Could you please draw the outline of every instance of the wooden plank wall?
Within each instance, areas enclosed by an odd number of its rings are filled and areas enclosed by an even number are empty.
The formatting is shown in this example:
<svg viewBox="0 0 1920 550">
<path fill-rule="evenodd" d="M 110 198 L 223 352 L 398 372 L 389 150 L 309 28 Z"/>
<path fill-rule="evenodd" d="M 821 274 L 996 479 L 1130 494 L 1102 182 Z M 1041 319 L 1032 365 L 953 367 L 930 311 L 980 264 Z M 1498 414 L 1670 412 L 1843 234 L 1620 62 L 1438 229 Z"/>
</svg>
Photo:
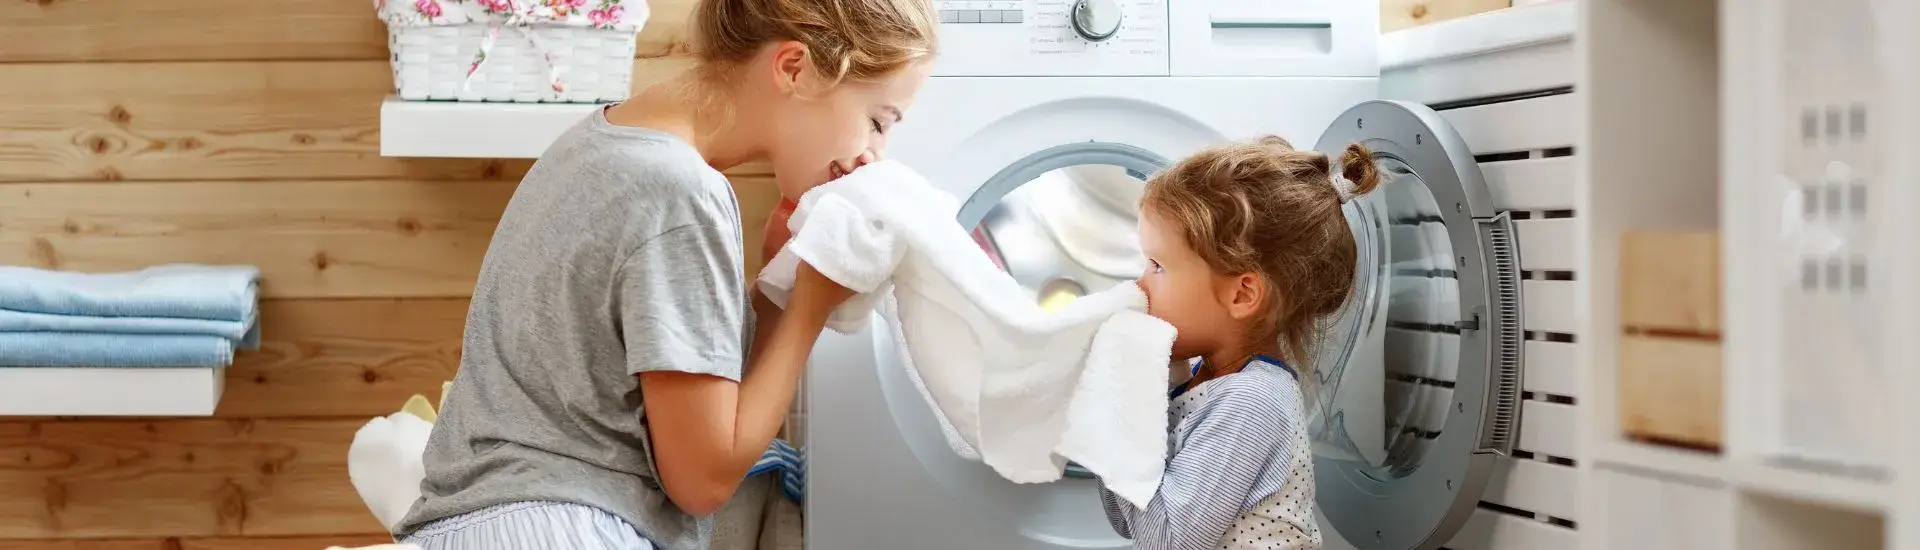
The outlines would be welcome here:
<svg viewBox="0 0 1920 550">
<path fill-rule="evenodd" d="M 365 0 L 20 0 L 0 2 L 0 264 L 110 271 L 175 261 L 252 263 L 264 269 L 264 350 L 242 355 L 229 375 L 226 396 L 214 419 L 0 419 L 0 550 L 306 550 L 381 542 L 385 538 L 348 483 L 344 462 L 350 436 L 369 417 L 390 413 L 414 392 L 434 395 L 456 367 L 467 298 L 497 218 L 530 161 L 397 159 L 378 156 L 379 103 L 392 87 L 384 31 Z M 694 0 L 652 0 L 655 16 L 643 33 L 636 75 L 642 86 L 685 68 L 684 22 Z M 764 218 L 775 198 L 763 167 L 734 174 L 750 224 Z"/>
<path fill-rule="evenodd" d="M 1389 32 L 1515 6 L 1554 0 L 1380 0 L 1381 32 Z"/>
</svg>

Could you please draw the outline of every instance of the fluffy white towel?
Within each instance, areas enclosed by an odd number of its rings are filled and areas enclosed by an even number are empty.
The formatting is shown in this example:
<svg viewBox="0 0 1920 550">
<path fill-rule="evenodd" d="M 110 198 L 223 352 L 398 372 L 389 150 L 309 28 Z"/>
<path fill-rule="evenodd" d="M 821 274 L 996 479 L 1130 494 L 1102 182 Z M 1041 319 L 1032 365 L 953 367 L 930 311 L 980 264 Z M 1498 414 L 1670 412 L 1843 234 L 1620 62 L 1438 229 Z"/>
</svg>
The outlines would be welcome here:
<svg viewBox="0 0 1920 550">
<path fill-rule="evenodd" d="M 1059 480 L 1068 459 L 1099 475 L 1114 494 L 1143 507 L 1153 497 L 1165 468 L 1168 362 L 1174 329 L 1145 313 L 1146 298 L 1135 285 L 1125 284 L 1081 298 L 1053 312 L 1045 311 L 1011 276 L 998 269 L 956 221 L 958 202 L 898 161 L 882 161 L 806 193 L 789 223 L 795 237 L 761 271 L 761 290 L 783 307 L 801 260 L 859 294 L 833 313 L 830 328 L 843 333 L 858 330 L 875 310 L 886 318 L 905 355 L 902 362 L 942 421 L 951 446 L 963 456 L 980 459 L 1006 479 L 1023 484 Z"/>
</svg>

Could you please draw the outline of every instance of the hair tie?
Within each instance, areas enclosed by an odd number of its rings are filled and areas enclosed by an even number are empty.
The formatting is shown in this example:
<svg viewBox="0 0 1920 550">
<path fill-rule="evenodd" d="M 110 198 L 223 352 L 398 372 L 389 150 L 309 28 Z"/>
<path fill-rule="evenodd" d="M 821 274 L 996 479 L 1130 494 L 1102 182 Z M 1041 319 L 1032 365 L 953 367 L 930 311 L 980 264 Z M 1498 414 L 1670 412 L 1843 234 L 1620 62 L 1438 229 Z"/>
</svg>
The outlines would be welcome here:
<svg viewBox="0 0 1920 550">
<path fill-rule="evenodd" d="M 1350 201 L 1353 197 L 1357 188 L 1355 183 L 1346 178 L 1340 172 L 1333 172 L 1330 176 L 1331 182 L 1338 195 L 1340 202 L 1344 204 Z"/>
</svg>

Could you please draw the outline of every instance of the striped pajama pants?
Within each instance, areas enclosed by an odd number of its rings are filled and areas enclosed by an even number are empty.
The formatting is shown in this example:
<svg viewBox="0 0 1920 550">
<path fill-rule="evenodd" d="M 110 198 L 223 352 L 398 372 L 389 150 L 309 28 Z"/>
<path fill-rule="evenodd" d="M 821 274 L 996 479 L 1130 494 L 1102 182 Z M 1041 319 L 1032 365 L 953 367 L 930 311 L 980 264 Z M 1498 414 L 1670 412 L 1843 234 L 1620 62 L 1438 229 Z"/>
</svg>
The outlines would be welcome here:
<svg viewBox="0 0 1920 550">
<path fill-rule="evenodd" d="M 614 515 L 593 507 L 570 503 L 534 501 L 504 504 L 434 521 L 413 532 L 400 542 L 418 546 L 423 550 L 653 550 L 654 546 L 639 534 L 632 525 Z"/>
<path fill-rule="evenodd" d="M 504 504 L 430 522 L 398 542 L 416 545 L 423 550 L 653 550 L 654 546 L 637 532 L 632 525 L 612 514 L 596 508 L 572 503 L 535 501 Z M 780 476 L 782 493 L 796 504 L 804 501 L 805 453 L 776 438 L 748 473 L 747 478 L 774 472 Z"/>
</svg>

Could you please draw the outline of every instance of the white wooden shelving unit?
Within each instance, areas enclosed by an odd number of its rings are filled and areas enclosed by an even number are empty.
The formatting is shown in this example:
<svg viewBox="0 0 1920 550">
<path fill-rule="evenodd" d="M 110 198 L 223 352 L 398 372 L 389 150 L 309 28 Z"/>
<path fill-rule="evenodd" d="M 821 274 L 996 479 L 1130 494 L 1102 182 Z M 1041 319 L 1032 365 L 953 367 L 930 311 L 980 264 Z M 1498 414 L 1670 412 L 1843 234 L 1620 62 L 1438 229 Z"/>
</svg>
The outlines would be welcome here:
<svg viewBox="0 0 1920 550">
<path fill-rule="evenodd" d="M 1920 47 L 1910 31 L 1920 24 L 1920 12 L 1910 0 L 1581 0 L 1579 40 L 1585 138 L 1579 147 L 1581 235 L 1579 298 L 1581 339 L 1584 549 L 1920 549 L 1920 431 L 1899 420 L 1920 415 L 1920 374 L 1914 370 L 1920 306 L 1920 225 L 1911 213 L 1920 205 L 1920 161 L 1907 152 L 1920 148 Z M 1619 343 L 1618 244 L 1623 232 L 1634 229 L 1709 229 L 1723 235 L 1725 446 L 1719 454 L 1664 448 L 1627 439 L 1619 429 L 1615 353 Z"/>
</svg>

